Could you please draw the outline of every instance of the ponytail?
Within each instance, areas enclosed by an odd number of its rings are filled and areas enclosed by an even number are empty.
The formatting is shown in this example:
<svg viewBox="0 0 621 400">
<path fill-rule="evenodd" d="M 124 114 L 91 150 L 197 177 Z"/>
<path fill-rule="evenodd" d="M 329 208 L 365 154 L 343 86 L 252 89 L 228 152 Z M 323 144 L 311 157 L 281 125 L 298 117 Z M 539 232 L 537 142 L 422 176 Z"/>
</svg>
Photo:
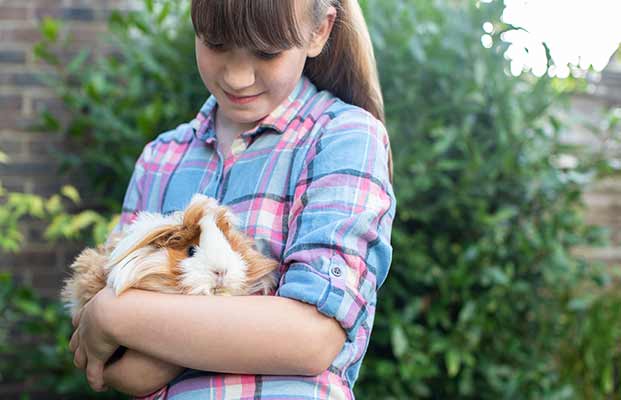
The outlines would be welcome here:
<svg viewBox="0 0 621 400">
<path fill-rule="evenodd" d="M 313 16 L 317 25 L 325 18 L 328 7 L 332 6 L 336 8 L 337 14 L 330 37 L 323 50 L 317 57 L 308 59 L 303 72 L 315 85 L 320 90 L 328 90 L 345 102 L 358 106 L 366 110 L 381 122 L 385 124 L 384 106 L 372 44 L 366 23 L 361 9 L 357 0 L 315 0 Z M 392 182 L 392 155 L 389 147 L 389 175 Z"/>
</svg>

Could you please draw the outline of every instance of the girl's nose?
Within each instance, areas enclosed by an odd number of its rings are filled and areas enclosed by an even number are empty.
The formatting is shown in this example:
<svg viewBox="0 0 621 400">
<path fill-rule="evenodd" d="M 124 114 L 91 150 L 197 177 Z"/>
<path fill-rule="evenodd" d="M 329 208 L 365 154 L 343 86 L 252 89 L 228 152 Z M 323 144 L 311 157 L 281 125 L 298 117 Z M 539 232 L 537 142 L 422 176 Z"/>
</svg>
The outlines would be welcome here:
<svg viewBox="0 0 621 400">
<path fill-rule="evenodd" d="M 223 78 L 227 88 L 232 91 L 234 95 L 246 95 L 250 93 L 243 93 L 243 90 L 252 86 L 255 82 L 255 75 L 253 65 L 246 60 L 242 60 L 241 57 L 231 57 L 230 62 L 228 62 L 225 68 L 224 76 Z"/>
</svg>

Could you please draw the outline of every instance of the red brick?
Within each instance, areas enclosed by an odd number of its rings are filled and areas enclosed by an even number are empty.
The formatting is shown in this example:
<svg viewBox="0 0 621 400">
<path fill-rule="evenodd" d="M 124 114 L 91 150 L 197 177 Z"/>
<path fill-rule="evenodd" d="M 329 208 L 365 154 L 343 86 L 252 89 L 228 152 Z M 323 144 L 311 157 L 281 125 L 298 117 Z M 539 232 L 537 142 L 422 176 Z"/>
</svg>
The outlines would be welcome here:
<svg viewBox="0 0 621 400">
<path fill-rule="evenodd" d="M 36 43 L 41 39 L 41 35 L 38 28 L 34 27 L 0 27 L 0 42 L 7 42 L 30 43 Z"/>
<path fill-rule="evenodd" d="M 41 20 L 47 17 L 56 19 L 60 19 L 63 14 L 62 9 L 52 4 L 41 4 L 43 5 L 36 6 L 33 10 L 33 17 L 38 20 Z"/>
<path fill-rule="evenodd" d="M 2 122 L 2 128 L 23 131 L 28 131 L 33 129 L 39 121 L 36 117 L 25 117 L 20 114 L 16 112 L 14 113 L 10 113 L 2 114 L 3 121 Z"/>
<path fill-rule="evenodd" d="M 22 102 L 23 100 L 21 96 L 17 95 L 0 95 L 0 114 L 4 115 L 5 114 L 12 113 L 21 112 L 22 108 Z"/>
<path fill-rule="evenodd" d="M 33 184 L 34 188 L 33 189 L 34 193 L 47 198 L 53 195 L 58 193 L 60 188 L 59 181 L 60 179 L 50 182 L 49 180 L 45 181 L 38 179 L 33 179 Z M 54 165 L 49 165 L 49 168 L 57 174 L 58 174 L 58 168 Z"/>
<path fill-rule="evenodd" d="M 2 186 L 8 191 L 13 192 L 24 192 L 26 188 L 26 180 L 22 177 L 12 177 L 2 176 L 1 178 L 2 182 Z"/>
<path fill-rule="evenodd" d="M 89 8 L 75 8 L 66 8 L 62 10 L 62 17 L 64 20 L 81 21 L 91 21 L 95 20 L 97 15 L 96 10 Z"/>
<path fill-rule="evenodd" d="M 0 151 L 4 153 L 13 157 L 18 156 L 18 157 L 24 154 L 24 144 L 23 140 L 12 139 L 8 139 L 2 138 L 0 141 Z"/>
<path fill-rule="evenodd" d="M 28 145 L 28 150 L 30 155 L 35 159 L 41 158 L 43 157 L 48 158 L 52 158 L 52 155 L 58 154 L 58 152 L 63 150 L 58 145 L 46 140 L 47 141 L 31 141 Z"/>
<path fill-rule="evenodd" d="M 105 24 L 91 24 L 90 26 L 86 26 L 78 27 L 74 26 L 69 29 L 69 34 L 72 39 L 79 43 L 83 46 L 85 42 L 93 43 L 101 40 L 106 34 Z"/>
<path fill-rule="evenodd" d="M 0 85 L 14 86 L 25 87 L 38 87 L 45 86 L 38 74 L 26 72 L 14 72 L 12 73 L 0 73 Z"/>
<path fill-rule="evenodd" d="M 37 292 L 46 291 L 46 297 L 52 296 L 57 297 L 63 284 L 63 280 L 69 275 L 59 272 L 55 272 L 47 273 L 43 271 L 37 271 L 33 273 L 33 271 L 24 271 L 22 272 L 14 272 L 20 276 L 20 277 L 24 283 L 35 288 Z"/>
<path fill-rule="evenodd" d="M 24 7 L 20 7 L 2 6 L 0 9 L 0 21 L 17 20 L 24 20 L 28 19 L 28 9 Z"/>
<path fill-rule="evenodd" d="M 0 176 L 40 176 L 51 177 L 56 175 L 55 168 L 51 168 L 49 160 L 48 162 L 11 162 L 7 164 L 0 164 Z"/>
<path fill-rule="evenodd" d="M 67 112 L 63 102 L 59 99 L 55 98 L 34 98 L 32 101 L 32 108 L 34 113 L 37 114 L 42 112 L 46 110 L 54 115 L 59 115 L 63 114 Z"/>
<path fill-rule="evenodd" d="M 35 250 L 28 248 L 24 248 L 21 252 L 14 256 L 14 261 L 12 266 L 17 270 L 27 269 L 36 272 L 47 274 L 56 273 L 58 264 L 58 251 L 55 249 Z M 37 225 L 41 227 L 45 227 L 45 222 L 41 221 L 31 221 L 29 224 Z"/>
<path fill-rule="evenodd" d="M 22 51 L 0 50 L 0 63 L 12 63 L 21 64 L 25 63 L 26 59 L 26 53 Z"/>
</svg>

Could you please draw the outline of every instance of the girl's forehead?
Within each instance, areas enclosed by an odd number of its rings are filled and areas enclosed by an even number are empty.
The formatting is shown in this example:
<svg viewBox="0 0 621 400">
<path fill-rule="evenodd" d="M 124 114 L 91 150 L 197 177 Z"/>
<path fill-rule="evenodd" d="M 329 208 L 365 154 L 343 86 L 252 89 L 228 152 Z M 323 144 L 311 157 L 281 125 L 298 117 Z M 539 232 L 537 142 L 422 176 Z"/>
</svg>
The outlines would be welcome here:
<svg viewBox="0 0 621 400">
<path fill-rule="evenodd" d="M 304 46 L 310 33 L 312 23 L 311 8 L 309 4 L 313 0 L 260 0 L 256 1 L 238 0 L 193 0 L 191 12 L 192 21 L 196 35 L 202 38 L 207 38 L 210 42 L 226 44 L 231 46 L 262 49 L 277 48 L 281 49 Z"/>
</svg>

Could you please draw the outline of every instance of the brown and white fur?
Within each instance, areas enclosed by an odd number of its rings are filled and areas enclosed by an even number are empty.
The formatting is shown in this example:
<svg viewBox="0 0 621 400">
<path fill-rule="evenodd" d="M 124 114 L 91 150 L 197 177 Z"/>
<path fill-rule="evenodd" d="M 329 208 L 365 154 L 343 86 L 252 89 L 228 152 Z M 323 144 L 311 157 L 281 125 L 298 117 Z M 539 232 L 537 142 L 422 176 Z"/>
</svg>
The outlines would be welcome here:
<svg viewBox="0 0 621 400">
<path fill-rule="evenodd" d="M 197 193 L 184 211 L 164 216 L 156 213 L 142 212 L 124 233 L 110 237 L 107 244 L 96 249 L 87 248 L 79 255 L 71 266 L 72 276 L 65 281 L 61 296 L 73 316 L 100 290 L 107 285 L 119 295 L 130 288 L 135 288 L 160 292 L 194 295 L 242 295 L 270 293 L 276 284 L 274 274 L 279 262 L 265 256 L 255 248 L 251 239 L 235 228 L 235 217 L 228 208 L 218 205 L 216 200 Z"/>
</svg>

